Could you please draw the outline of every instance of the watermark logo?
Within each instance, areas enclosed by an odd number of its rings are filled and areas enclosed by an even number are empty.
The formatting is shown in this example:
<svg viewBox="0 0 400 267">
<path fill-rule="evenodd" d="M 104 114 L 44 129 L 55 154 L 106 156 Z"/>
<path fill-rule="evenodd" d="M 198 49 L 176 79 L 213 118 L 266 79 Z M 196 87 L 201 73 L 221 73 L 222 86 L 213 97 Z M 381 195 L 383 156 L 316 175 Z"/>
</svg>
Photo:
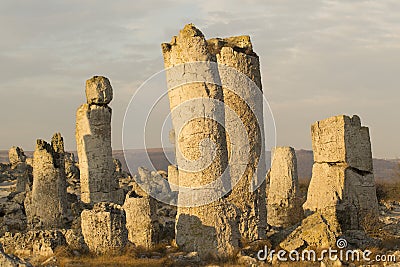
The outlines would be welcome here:
<svg viewBox="0 0 400 267">
<path fill-rule="evenodd" d="M 342 249 L 346 248 L 348 244 L 347 245 L 347 240 L 343 238 L 339 238 L 336 243 L 336 245 L 338 249 Z"/>
<path fill-rule="evenodd" d="M 193 177 L 193 184 L 188 181 L 180 181 L 178 185 L 156 175 L 151 178 L 153 183 L 180 193 L 176 198 L 165 197 L 156 186 L 150 186 L 144 181 L 137 179 L 137 184 L 152 197 L 167 204 L 188 207 L 199 206 L 211 203 L 228 194 L 240 180 L 246 178 L 246 169 L 254 168 L 254 175 L 248 183 L 248 191 L 254 191 L 264 182 L 267 167 L 265 152 L 276 146 L 275 122 L 268 102 L 259 86 L 246 75 L 233 68 L 213 62 L 189 62 L 163 70 L 151 76 L 136 90 L 126 110 L 123 125 L 123 150 L 128 169 L 132 174 L 137 172 L 137 159 L 130 154 L 132 148 L 143 147 L 145 151 L 145 157 L 140 159 L 141 165 L 156 171 L 157 159 L 149 153 L 151 148 L 160 147 L 170 164 L 178 165 L 179 172 L 186 173 L 188 177 Z M 200 185 L 197 180 L 204 180 Z"/>
<path fill-rule="evenodd" d="M 320 262 L 324 260 L 336 261 L 339 260 L 343 262 L 365 262 L 367 263 L 372 261 L 377 262 L 396 262 L 396 256 L 391 254 L 389 255 L 382 254 L 372 255 L 372 251 L 368 250 L 350 249 L 345 249 L 349 246 L 347 240 L 343 238 L 339 238 L 336 242 L 336 248 L 331 248 L 325 249 L 318 251 L 310 249 L 306 249 L 301 251 L 293 250 L 289 251 L 283 250 L 269 250 L 267 246 L 264 247 L 264 249 L 259 250 L 257 254 L 257 259 L 261 261 L 273 261 L 274 257 L 275 259 L 281 262 Z"/>
</svg>

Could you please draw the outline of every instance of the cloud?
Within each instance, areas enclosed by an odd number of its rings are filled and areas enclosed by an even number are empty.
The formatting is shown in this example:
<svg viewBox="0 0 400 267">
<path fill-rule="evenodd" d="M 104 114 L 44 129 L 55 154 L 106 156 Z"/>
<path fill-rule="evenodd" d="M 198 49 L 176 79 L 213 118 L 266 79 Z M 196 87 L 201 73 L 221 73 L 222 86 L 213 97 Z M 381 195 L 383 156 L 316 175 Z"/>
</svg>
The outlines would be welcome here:
<svg viewBox="0 0 400 267">
<path fill-rule="evenodd" d="M 309 124 L 315 120 L 340 113 L 351 112 L 362 114 L 362 119 L 377 129 L 373 130 L 374 153 L 378 156 L 399 156 L 400 148 L 387 145 L 400 130 L 399 123 L 388 123 L 383 127 L 383 121 L 397 122 L 400 107 L 393 104 L 393 100 L 398 98 L 400 47 L 400 3 L 394 0 L 372 1 L 299 1 L 229 0 L 177 1 L 138 1 L 118 0 L 80 1 L 76 0 L 62 1 L 5 0 L 0 2 L 0 17 L 2 41 L 0 45 L 0 90 L 2 102 L 0 109 L 1 114 L 12 114 L 2 123 L 5 130 L 0 133 L 0 147 L 6 149 L 13 145 L 33 147 L 33 139 L 37 137 L 50 137 L 54 130 L 62 130 L 67 140 L 68 149 L 75 149 L 74 136 L 75 110 L 84 100 L 84 81 L 96 74 L 109 76 L 115 91 L 115 98 L 113 102 L 113 146 L 120 149 L 122 120 L 126 106 L 134 91 L 150 76 L 163 68 L 160 43 L 169 41 L 186 23 L 193 22 L 209 37 L 249 34 L 261 61 L 264 91 L 278 119 L 279 139 L 283 144 L 291 144 L 297 147 L 310 148 Z M 295 126 L 299 129 L 296 136 L 291 135 Z"/>
</svg>

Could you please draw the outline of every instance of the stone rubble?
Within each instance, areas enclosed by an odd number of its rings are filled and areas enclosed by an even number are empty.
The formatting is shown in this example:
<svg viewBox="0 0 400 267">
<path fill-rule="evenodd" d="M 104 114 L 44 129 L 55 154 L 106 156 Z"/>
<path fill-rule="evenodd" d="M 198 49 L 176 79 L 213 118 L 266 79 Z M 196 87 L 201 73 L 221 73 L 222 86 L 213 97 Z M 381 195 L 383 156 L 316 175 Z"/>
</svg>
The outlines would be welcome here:
<svg viewBox="0 0 400 267">
<path fill-rule="evenodd" d="M 0 245 L 0 266 L 3 267 L 32 267 L 32 265 L 30 263 L 26 262 L 19 258 L 13 255 L 9 255 L 5 253 L 1 244 Z"/>
<path fill-rule="evenodd" d="M 4 249 L 7 253 L 12 252 L 16 255 L 23 257 L 28 257 L 37 256 L 48 257 L 53 255 L 56 248 L 66 245 L 66 241 L 63 233 L 59 230 L 33 230 L 23 233 L 12 233 L 8 232 L 0 238 L 0 243 L 3 244 Z"/>
</svg>

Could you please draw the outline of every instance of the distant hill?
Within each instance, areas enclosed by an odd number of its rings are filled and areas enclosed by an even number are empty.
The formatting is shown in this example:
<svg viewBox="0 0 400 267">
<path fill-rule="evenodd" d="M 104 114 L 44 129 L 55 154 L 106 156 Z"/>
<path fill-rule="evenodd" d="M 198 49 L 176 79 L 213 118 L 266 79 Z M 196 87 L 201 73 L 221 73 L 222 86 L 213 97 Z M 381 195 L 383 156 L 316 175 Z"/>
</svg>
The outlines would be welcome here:
<svg viewBox="0 0 400 267">
<path fill-rule="evenodd" d="M 127 160 L 132 163 L 132 172 L 136 172 L 137 168 L 142 166 L 152 169 L 152 164 L 156 170 L 167 170 L 168 165 L 170 164 L 168 160 L 174 161 L 174 152 L 172 148 L 167 148 L 164 155 L 162 148 L 153 148 L 147 150 L 147 154 L 145 149 L 138 149 L 128 150 L 126 153 Z M 388 182 L 396 180 L 400 180 L 399 170 L 399 161 L 394 159 L 393 160 L 381 159 L 373 159 L 375 179 L 379 181 L 383 181 Z M 307 180 L 311 178 L 313 159 L 313 153 L 309 150 L 297 150 L 296 154 L 298 162 L 298 171 L 299 179 Z M 125 160 L 123 150 L 113 150 L 113 157 L 120 160 L 124 169 L 128 170 Z M 8 151 L 4 150 L 0 150 L 0 162 L 8 162 Z M 30 151 L 25 152 L 28 157 L 32 157 L 32 152 Z M 266 155 L 267 161 L 270 161 L 270 154 L 268 151 Z"/>
</svg>

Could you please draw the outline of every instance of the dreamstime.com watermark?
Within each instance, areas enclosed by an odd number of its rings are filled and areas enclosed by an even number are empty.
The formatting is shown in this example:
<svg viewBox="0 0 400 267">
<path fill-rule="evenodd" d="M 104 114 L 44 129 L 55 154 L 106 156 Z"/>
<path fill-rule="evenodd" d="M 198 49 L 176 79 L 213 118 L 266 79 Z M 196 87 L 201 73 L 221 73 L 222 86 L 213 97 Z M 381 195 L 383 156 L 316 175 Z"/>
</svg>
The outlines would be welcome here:
<svg viewBox="0 0 400 267">
<path fill-rule="evenodd" d="M 327 259 L 333 261 L 339 260 L 343 262 L 372 262 L 370 261 L 379 262 L 396 262 L 397 260 L 396 255 L 390 254 L 379 254 L 373 255 L 372 251 L 368 250 L 363 250 L 346 249 L 348 244 L 346 239 L 342 238 L 339 238 L 336 243 L 337 249 L 330 248 L 322 250 L 318 252 L 314 250 L 304 250 L 300 252 L 296 250 L 287 251 L 285 250 L 269 250 L 267 246 L 263 249 L 259 250 L 257 254 L 257 259 L 261 261 L 272 261 L 276 257 L 277 260 L 281 262 L 320 262 Z"/>
</svg>

